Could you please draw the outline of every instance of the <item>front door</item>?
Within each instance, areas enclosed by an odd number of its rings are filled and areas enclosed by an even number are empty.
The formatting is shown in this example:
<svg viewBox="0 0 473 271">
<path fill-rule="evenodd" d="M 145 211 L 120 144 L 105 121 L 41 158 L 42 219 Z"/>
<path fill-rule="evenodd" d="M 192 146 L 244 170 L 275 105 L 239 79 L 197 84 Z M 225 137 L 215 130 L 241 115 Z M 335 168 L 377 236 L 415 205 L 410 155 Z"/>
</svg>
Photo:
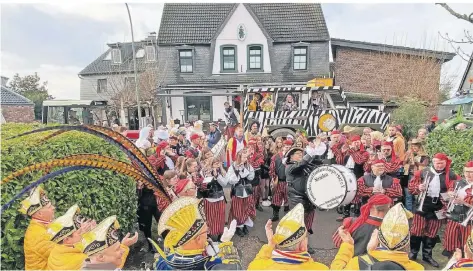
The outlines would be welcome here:
<svg viewBox="0 0 473 271">
<path fill-rule="evenodd" d="M 209 122 L 212 121 L 212 115 L 211 96 L 205 97 L 185 97 L 186 115 L 187 121 L 194 121 L 201 120 L 205 122 Z"/>
</svg>

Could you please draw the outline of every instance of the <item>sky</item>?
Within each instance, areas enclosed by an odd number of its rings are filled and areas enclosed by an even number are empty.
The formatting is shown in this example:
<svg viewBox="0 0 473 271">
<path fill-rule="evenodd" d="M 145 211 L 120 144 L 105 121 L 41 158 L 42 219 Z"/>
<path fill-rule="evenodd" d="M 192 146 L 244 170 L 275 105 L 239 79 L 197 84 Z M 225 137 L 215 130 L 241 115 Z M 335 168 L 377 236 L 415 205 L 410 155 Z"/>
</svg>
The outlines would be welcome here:
<svg viewBox="0 0 473 271">
<path fill-rule="evenodd" d="M 51 4 L 45 3 L 15 4 L 5 3 L 0 5 L 1 74 L 11 78 L 17 73 L 23 76 L 37 72 L 42 80 L 48 81 L 49 93 L 58 99 L 80 99 L 80 80 L 77 74 L 107 49 L 107 43 L 131 41 L 130 29 L 126 7 L 123 3 L 64 2 Z M 322 7 L 331 38 L 340 38 L 352 40 L 382 43 L 454 52 L 451 46 L 440 37 L 438 33 L 448 33 L 450 37 L 460 39 L 464 38 L 464 29 L 473 30 L 473 25 L 452 16 L 443 8 L 432 3 L 412 4 L 347 4 L 323 3 Z M 129 6 L 134 26 L 135 40 L 140 40 L 148 36 L 148 32 L 158 32 L 163 7 L 163 3 L 150 3 L 140 4 L 131 2 Z M 458 84 L 466 67 L 466 62 L 457 56 L 453 60 L 443 65 L 444 78 L 454 78 Z M 455 10 L 470 14 L 473 10 L 473 4 L 448 4 Z M 473 45 L 463 45 L 462 48 L 469 53 L 473 51 Z"/>
</svg>

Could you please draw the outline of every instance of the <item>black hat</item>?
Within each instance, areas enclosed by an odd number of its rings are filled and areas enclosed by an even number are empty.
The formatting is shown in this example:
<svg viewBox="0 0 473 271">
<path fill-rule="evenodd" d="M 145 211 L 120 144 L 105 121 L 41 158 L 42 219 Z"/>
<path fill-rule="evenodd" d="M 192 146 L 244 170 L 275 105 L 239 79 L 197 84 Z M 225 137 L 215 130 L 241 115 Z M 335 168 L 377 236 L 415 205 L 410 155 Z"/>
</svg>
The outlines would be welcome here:
<svg viewBox="0 0 473 271">
<path fill-rule="evenodd" d="M 285 159 L 286 157 L 287 161 L 290 161 L 290 156 L 295 153 L 295 152 L 300 151 L 303 153 L 304 153 L 304 149 L 298 147 L 295 147 L 291 148 L 285 155 Z"/>
</svg>

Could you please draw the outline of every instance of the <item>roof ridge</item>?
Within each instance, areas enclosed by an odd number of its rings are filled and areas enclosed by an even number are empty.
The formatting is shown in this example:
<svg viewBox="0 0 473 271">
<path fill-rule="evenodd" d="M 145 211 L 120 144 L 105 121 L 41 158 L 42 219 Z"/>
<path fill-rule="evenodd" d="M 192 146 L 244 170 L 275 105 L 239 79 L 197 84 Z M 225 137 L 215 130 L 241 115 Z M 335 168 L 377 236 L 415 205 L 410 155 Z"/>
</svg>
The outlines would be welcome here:
<svg viewBox="0 0 473 271">
<path fill-rule="evenodd" d="M 337 38 L 331 38 L 331 42 L 333 41 L 338 42 L 338 41 L 342 42 L 346 42 L 362 44 L 369 45 L 378 46 L 382 46 L 387 48 L 400 49 L 404 49 L 418 51 L 422 51 L 440 54 L 450 54 L 455 56 L 456 54 L 452 52 L 444 51 L 433 50 L 429 49 L 421 48 L 410 47 L 401 45 L 395 45 L 379 43 L 370 42 L 362 41 L 352 40 Z"/>
</svg>

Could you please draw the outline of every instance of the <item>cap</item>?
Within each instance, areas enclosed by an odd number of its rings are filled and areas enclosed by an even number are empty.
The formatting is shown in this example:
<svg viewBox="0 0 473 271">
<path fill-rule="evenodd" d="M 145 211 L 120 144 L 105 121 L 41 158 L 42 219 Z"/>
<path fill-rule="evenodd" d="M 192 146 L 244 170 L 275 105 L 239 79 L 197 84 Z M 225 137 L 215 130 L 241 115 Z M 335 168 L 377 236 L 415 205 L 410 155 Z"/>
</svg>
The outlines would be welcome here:
<svg viewBox="0 0 473 271">
<path fill-rule="evenodd" d="M 110 216 L 102 221 L 98 226 L 89 232 L 82 235 L 82 240 L 78 243 L 74 246 L 81 251 L 89 256 L 93 255 L 102 251 L 120 241 L 118 231 L 120 227 L 116 216 Z"/>
<path fill-rule="evenodd" d="M 302 204 L 298 203 L 294 208 L 283 217 L 279 223 L 273 236 L 273 240 L 275 244 L 279 247 L 283 248 L 292 246 L 302 241 L 305 237 L 307 233 L 304 221 L 304 208 Z"/>
<path fill-rule="evenodd" d="M 409 227 L 408 219 L 413 217 L 412 213 L 405 209 L 402 203 L 398 203 L 387 212 L 379 229 L 378 238 L 381 244 L 387 248 L 392 251 L 397 251 L 402 249 L 408 245 L 410 240 Z"/>
<path fill-rule="evenodd" d="M 198 139 L 200 139 L 201 138 L 199 134 L 195 133 L 191 135 L 190 138 L 191 141 Z"/>
<path fill-rule="evenodd" d="M 164 242 L 164 247 L 168 249 L 172 252 L 176 248 L 185 244 L 189 241 L 195 238 L 205 225 L 205 216 L 203 208 L 203 202 L 195 198 L 189 197 L 181 197 L 173 202 L 166 208 L 162 214 L 158 224 L 158 234 L 160 235 L 167 230 L 169 231 L 166 236 Z"/>
<path fill-rule="evenodd" d="M 20 212 L 29 216 L 31 216 L 38 211 L 50 203 L 50 201 L 47 196 L 45 191 L 42 187 L 38 186 L 38 187 L 33 188 L 30 192 L 29 196 L 24 200 L 21 203 Z"/>
</svg>

